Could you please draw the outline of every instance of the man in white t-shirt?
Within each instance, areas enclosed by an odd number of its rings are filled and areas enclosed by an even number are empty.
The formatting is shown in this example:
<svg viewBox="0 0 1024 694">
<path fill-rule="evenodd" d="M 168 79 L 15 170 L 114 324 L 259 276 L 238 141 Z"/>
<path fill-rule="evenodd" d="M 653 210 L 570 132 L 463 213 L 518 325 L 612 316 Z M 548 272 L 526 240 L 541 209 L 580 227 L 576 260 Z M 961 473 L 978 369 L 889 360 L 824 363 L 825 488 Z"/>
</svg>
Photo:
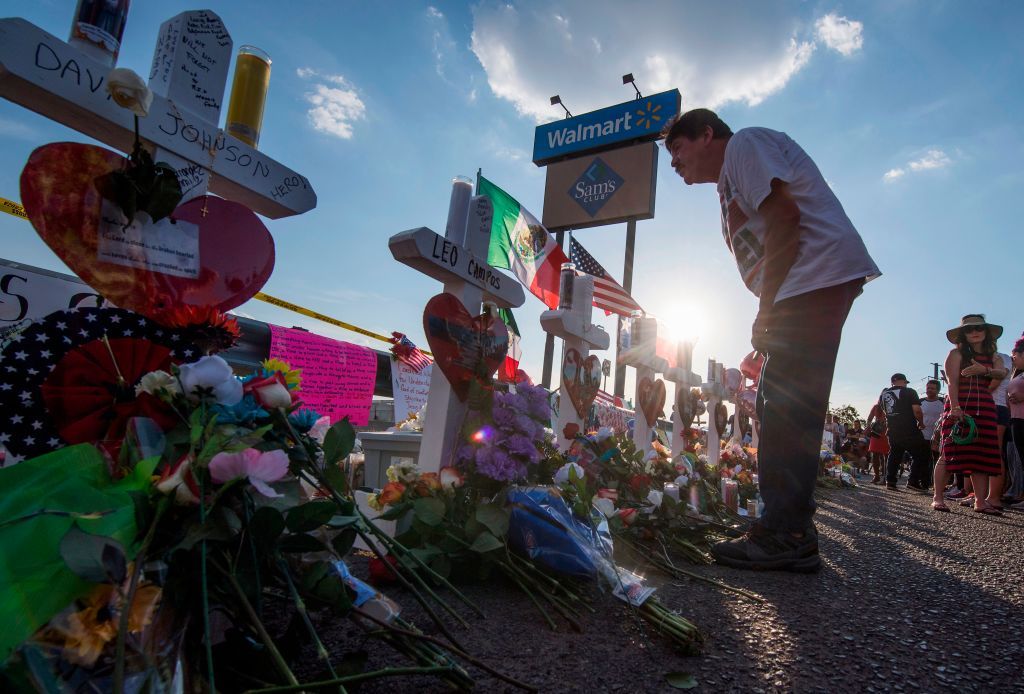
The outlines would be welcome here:
<svg viewBox="0 0 1024 694">
<path fill-rule="evenodd" d="M 664 132 L 673 167 L 687 184 L 714 183 L 718 186 L 724 240 L 737 264 L 743 283 L 761 300 L 752 331 L 752 346 L 766 356 L 758 389 L 757 406 L 761 428 L 758 453 L 759 484 L 766 511 L 745 537 L 716 544 L 712 549 L 717 562 L 739 568 L 815 571 L 821 567 L 816 532 L 812 522 L 819 455 L 819 432 L 825 417 L 842 329 L 854 298 L 861 293 L 864 282 L 881 274 L 833 192 L 810 157 L 787 134 L 764 128 L 746 128 L 734 134 L 714 112 L 699 108 L 673 119 Z"/>
<path fill-rule="evenodd" d="M 924 427 L 922 431 L 924 438 L 930 442 L 931 455 L 933 464 L 938 460 L 939 447 L 934 435 L 937 424 L 943 411 L 944 401 L 939 395 L 941 387 L 940 381 L 931 378 L 926 384 L 925 397 L 921 399 L 920 404 L 923 416 Z"/>
</svg>

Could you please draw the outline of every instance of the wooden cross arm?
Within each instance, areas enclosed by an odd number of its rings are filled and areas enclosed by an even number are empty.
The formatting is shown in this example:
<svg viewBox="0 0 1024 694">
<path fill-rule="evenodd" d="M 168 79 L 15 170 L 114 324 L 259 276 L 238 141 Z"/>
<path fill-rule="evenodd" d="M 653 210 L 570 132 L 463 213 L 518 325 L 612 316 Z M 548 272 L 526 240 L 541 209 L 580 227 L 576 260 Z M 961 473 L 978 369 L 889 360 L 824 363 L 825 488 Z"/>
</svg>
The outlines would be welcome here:
<svg viewBox="0 0 1024 694">
<path fill-rule="evenodd" d="M 123 152 L 130 152 L 134 141 L 133 113 L 113 103 L 107 92 L 105 82 L 110 69 L 86 56 L 68 44 L 21 18 L 0 19 L 0 96 L 78 131 Z M 216 124 L 207 123 L 158 95 L 154 95 L 148 118 L 139 118 L 140 136 L 150 148 L 162 148 L 213 172 L 211 191 L 241 204 L 271 219 L 300 214 L 316 207 L 317 197 L 307 178 L 221 131 Z"/>
</svg>

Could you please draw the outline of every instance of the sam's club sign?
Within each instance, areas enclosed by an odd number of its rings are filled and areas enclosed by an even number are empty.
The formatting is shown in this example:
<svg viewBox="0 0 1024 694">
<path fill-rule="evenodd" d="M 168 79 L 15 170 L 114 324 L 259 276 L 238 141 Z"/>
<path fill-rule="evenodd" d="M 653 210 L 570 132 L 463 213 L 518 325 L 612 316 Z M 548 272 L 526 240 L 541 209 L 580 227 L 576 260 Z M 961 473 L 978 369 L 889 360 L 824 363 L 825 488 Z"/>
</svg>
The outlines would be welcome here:
<svg viewBox="0 0 1024 694">
<path fill-rule="evenodd" d="M 650 96 L 633 100 L 571 118 L 542 125 L 536 128 L 533 162 L 540 167 L 569 155 L 580 155 L 627 143 L 654 140 L 670 119 L 680 112 L 681 98 L 679 90 L 671 90 Z"/>
</svg>

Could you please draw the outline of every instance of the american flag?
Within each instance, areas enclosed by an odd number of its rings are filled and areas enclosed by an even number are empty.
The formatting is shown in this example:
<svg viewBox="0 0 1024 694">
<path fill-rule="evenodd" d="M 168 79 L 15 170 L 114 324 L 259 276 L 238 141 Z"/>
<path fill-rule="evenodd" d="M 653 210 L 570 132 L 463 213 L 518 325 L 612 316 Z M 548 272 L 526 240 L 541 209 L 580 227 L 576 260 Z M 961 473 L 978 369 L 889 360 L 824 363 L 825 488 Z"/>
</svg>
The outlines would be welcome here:
<svg viewBox="0 0 1024 694">
<path fill-rule="evenodd" d="M 595 398 L 595 403 L 602 405 L 621 407 L 622 403 L 621 399 L 617 398 L 610 394 L 602 390 L 598 390 L 597 396 Z"/>
<path fill-rule="evenodd" d="M 433 363 L 432 359 L 418 348 L 409 338 L 402 333 L 398 332 L 392 332 L 392 346 L 391 351 L 394 356 L 418 373 Z"/>
<path fill-rule="evenodd" d="M 608 312 L 628 316 L 635 311 L 642 311 L 641 307 L 634 300 L 577 241 L 573 238 L 570 245 L 570 259 L 576 266 L 578 270 L 594 277 L 594 286 L 593 305 Z"/>
</svg>

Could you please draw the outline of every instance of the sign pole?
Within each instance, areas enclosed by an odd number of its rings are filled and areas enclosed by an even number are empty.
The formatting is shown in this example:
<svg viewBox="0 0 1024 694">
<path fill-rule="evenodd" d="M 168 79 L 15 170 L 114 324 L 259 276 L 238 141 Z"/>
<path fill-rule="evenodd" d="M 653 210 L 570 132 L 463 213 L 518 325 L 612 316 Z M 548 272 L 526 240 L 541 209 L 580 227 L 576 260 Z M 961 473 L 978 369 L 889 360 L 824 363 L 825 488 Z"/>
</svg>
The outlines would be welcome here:
<svg viewBox="0 0 1024 694">
<path fill-rule="evenodd" d="M 627 227 L 622 288 L 631 295 L 636 229 L 636 219 L 630 219 L 627 223 Z M 617 359 L 614 387 L 614 395 L 620 398 L 624 397 L 625 385 L 625 373 L 626 365 Z M 617 335 L 617 345 L 621 345 L 623 323 L 625 319 L 620 315 L 617 322 L 618 326 Z M 621 347 L 617 347 L 617 357 Z"/>
</svg>

